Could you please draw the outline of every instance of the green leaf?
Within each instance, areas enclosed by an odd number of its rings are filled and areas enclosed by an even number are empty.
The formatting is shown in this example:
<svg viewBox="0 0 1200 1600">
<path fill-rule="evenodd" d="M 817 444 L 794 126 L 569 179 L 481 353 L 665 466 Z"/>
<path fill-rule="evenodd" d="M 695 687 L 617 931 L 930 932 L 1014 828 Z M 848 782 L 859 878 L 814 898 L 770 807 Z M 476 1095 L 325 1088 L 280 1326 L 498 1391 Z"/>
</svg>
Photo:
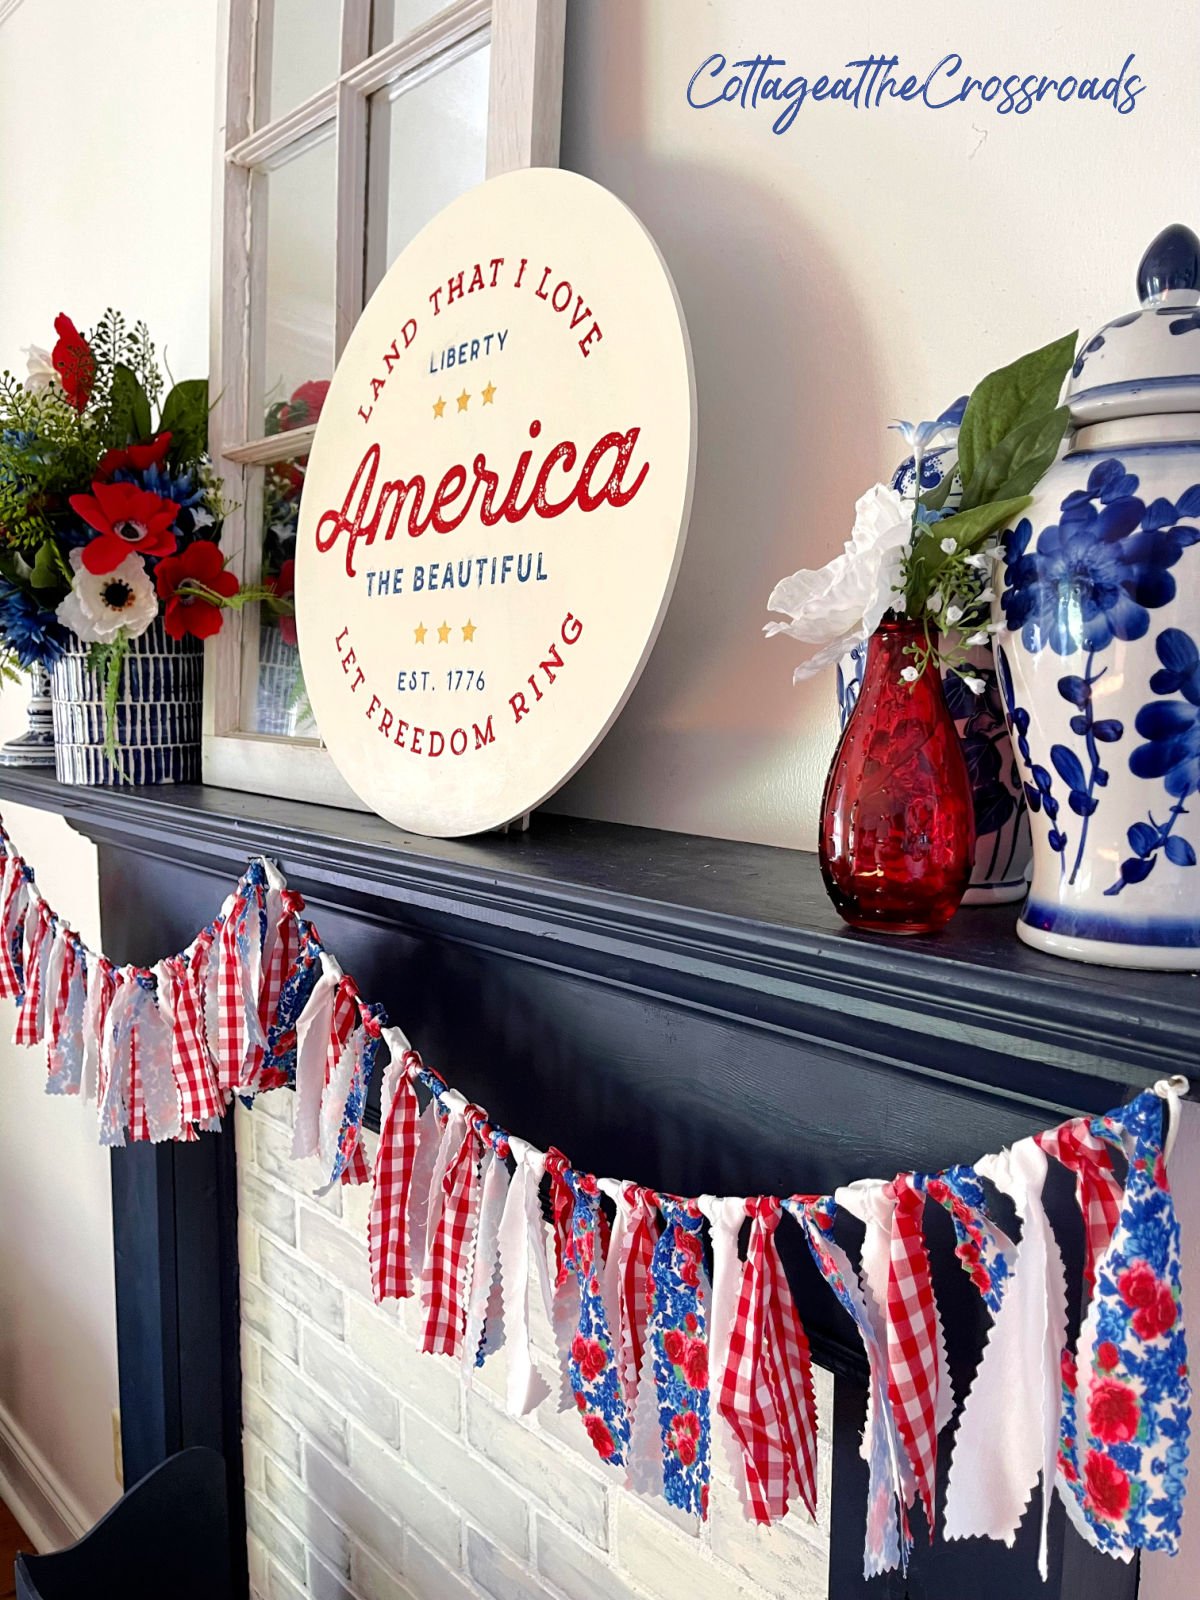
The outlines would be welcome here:
<svg viewBox="0 0 1200 1600">
<path fill-rule="evenodd" d="M 110 397 L 110 410 L 114 437 L 135 443 L 148 440 L 152 432 L 152 424 L 150 402 L 138 378 L 130 368 L 122 364 L 114 366 Z"/>
<path fill-rule="evenodd" d="M 920 503 L 930 510 L 939 510 L 943 509 L 952 487 L 958 464 L 952 464 L 943 476 L 939 483 L 931 489 L 923 492 L 920 496 Z"/>
<path fill-rule="evenodd" d="M 1013 429 L 1056 408 L 1066 374 L 1073 363 L 1078 334 L 1073 332 L 984 377 L 976 386 L 969 399 L 958 439 L 960 471 L 965 485 L 970 482 L 979 463 Z"/>
<path fill-rule="evenodd" d="M 962 498 L 963 507 L 969 509 L 995 500 L 1009 498 L 1031 492 L 1055 458 L 1069 423 L 1069 411 L 1065 405 L 1045 414 L 1033 417 L 1011 430 L 978 461 L 969 483 L 965 485 Z"/>
<path fill-rule="evenodd" d="M 191 379 L 177 383 L 164 400 L 159 426 L 161 431 L 169 431 L 172 436 L 169 454 L 172 461 L 195 463 L 206 453 L 208 433 L 208 379 Z"/>
<path fill-rule="evenodd" d="M 943 538 L 948 534 L 955 536 L 960 551 L 972 552 L 982 545 L 986 538 L 1010 522 L 1030 504 L 1031 496 L 1027 494 L 957 512 L 936 524 L 931 534 Z"/>
<path fill-rule="evenodd" d="M 42 543 L 36 554 L 29 581 L 32 590 L 64 593 L 70 586 L 71 574 L 55 541 L 48 539 Z"/>
</svg>

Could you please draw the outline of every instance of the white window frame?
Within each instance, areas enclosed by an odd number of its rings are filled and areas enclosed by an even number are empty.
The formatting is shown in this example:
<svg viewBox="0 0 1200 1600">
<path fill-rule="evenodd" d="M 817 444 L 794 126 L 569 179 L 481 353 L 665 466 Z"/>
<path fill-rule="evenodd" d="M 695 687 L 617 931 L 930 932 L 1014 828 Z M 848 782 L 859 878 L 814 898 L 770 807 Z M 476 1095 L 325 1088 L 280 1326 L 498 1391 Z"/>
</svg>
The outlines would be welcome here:
<svg viewBox="0 0 1200 1600">
<path fill-rule="evenodd" d="M 251 284 L 265 266 L 264 241 L 250 232 L 250 208 L 253 177 L 334 125 L 336 154 L 335 359 L 339 357 L 363 307 L 369 95 L 391 83 L 412 87 L 464 55 L 490 42 L 486 175 L 559 162 L 565 0 L 456 0 L 412 32 L 370 55 L 370 0 L 341 0 L 340 70 L 337 79 L 305 102 L 255 129 L 252 124 L 259 0 L 221 0 L 210 346 L 210 448 L 229 508 L 221 540 L 231 568 L 243 582 L 258 577 L 261 543 L 253 467 L 305 454 L 311 443 L 313 427 L 261 438 L 261 397 L 251 394 L 251 339 L 263 334 L 250 326 Z M 245 648 L 259 624 L 255 607 L 227 613 L 220 633 L 206 645 L 203 769 L 206 784 L 362 809 L 319 741 L 275 737 L 246 730 Z"/>
</svg>

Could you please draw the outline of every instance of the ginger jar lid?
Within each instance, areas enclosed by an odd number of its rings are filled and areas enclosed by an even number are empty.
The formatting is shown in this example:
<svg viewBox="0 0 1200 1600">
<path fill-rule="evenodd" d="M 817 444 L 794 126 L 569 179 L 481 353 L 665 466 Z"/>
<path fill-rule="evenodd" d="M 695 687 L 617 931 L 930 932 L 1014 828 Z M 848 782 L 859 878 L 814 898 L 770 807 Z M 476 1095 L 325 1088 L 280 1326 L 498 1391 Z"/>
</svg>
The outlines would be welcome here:
<svg viewBox="0 0 1200 1600">
<path fill-rule="evenodd" d="M 1152 241 L 1140 263 L 1137 280 L 1141 308 L 1112 320 L 1080 347 L 1065 396 L 1075 426 L 1150 414 L 1200 411 L 1200 238 L 1183 224 L 1172 224 Z"/>
</svg>

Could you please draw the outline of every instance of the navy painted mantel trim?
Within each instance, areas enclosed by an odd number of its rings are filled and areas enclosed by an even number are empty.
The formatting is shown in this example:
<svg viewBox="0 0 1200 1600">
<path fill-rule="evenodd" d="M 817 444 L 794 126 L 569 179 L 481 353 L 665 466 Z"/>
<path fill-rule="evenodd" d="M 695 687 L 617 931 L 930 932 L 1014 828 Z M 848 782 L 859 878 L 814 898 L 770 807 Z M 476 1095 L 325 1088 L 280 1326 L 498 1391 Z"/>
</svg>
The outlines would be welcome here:
<svg viewBox="0 0 1200 1600">
<path fill-rule="evenodd" d="M 102 923 L 108 954 L 144 962 L 182 945 L 212 914 L 251 854 L 270 854 L 304 897 L 326 943 L 438 1069 L 515 1133 L 566 1149 L 577 1164 L 680 1193 L 827 1192 L 850 1179 L 971 1159 L 1073 1112 L 1102 1110 L 1163 1075 L 1195 1066 L 1195 977 L 1111 972 L 1049 958 L 1017 942 L 1014 907 L 965 909 L 939 937 L 901 941 L 851 933 L 827 904 L 814 858 L 805 853 L 538 815 L 529 833 L 446 842 L 402 835 L 373 816 L 200 787 L 126 792 L 66 788 L 33 773 L 0 772 L 0 799 L 57 811 L 100 846 Z M 233 1129 L 188 1147 L 113 1153 L 123 1408 L 127 1438 L 140 1452 L 221 1438 L 233 1473 L 239 1473 Z M 977 1600 L 1036 1593 L 1048 1600 L 1133 1600 L 1137 1572 L 1090 1552 L 1054 1510 L 1050 1584 L 1036 1579 L 1032 1513 L 1014 1549 L 978 1541 L 918 1548 L 907 1580 L 861 1581 L 863 1360 L 848 1319 L 819 1280 L 798 1235 L 781 1233 L 781 1250 L 817 1358 L 836 1373 L 831 1600 L 969 1593 Z M 933 1206 L 927 1221 L 957 1394 L 965 1392 L 985 1333 L 982 1307 L 954 1258 L 949 1221 Z M 1055 1172 L 1046 1193 L 1076 1283 L 1081 1233 L 1068 1176 Z M 177 1346 L 190 1337 L 189 1368 Z"/>
</svg>

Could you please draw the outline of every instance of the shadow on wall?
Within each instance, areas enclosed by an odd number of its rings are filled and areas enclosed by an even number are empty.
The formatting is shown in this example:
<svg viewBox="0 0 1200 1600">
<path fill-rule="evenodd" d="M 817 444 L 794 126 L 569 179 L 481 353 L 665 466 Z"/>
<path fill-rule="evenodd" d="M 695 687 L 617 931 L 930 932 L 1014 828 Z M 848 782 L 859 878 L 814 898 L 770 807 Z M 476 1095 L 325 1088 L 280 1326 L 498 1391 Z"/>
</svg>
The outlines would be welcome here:
<svg viewBox="0 0 1200 1600">
<path fill-rule="evenodd" d="M 646 37 L 631 14 L 619 64 L 602 47 L 617 36 L 591 13 L 569 8 L 562 164 L 602 181 L 630 205 L 654 235 L 677 284 L 693 345 L 699 409 L 698 461 L 690 529 L 676 592 L 643 679 L 604 744 L 550 806 L 556 811 L 684 831 L 813 849 L 821 788 L 836 736 L 833 683 L 825 676 L 796 689 L 790 680 L 795 657 L 786 640 L 765 641 L 766 599 L 778 578 L 802 565 L 819 565 L 840 548 L 852 525 L 854 499 L 876 474 L 880 440 L 862 437 L 860 417 L 876 415 L 873 356 L 866 329 L 844 293 L 841 267 L 780 192 L 744 176 L 656 153 L 645 125 Z M 647 371 L 647 404 L 653 404 L 653 373 Z"/>
</svg>

